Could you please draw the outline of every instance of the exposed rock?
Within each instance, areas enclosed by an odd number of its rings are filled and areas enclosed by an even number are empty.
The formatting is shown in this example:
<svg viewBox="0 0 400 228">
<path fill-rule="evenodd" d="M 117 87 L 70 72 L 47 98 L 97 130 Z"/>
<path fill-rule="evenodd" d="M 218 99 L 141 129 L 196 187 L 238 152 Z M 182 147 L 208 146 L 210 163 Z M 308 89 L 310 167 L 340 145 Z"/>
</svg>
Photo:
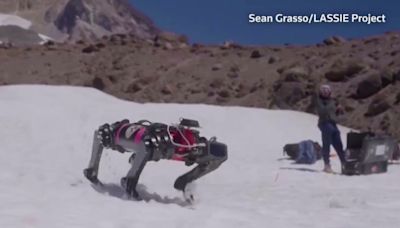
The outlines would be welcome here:
<svg viewBox="0 0 400 228">
<path fill-rule="evenodd" d="M 82 49 L 82 53 L 90 54 L 91 53 L 99 51 L 99 50 L 96 46 L 92 45 L 90 45 Z"/>
<path fill-rule="evenodd" d="M 167 50 L 172 50 L 174 48 L 172 44 L 170 42 L 166 42 L 164 45 L 164 49 Z"/>
<path fill-rule="evenodd" d="M 0 12 L 20 16 L 32 22 L 31 30 L 37 34 L 40 33 L 52 38 L 58 42 L 62 42 L 66 40 L 73 41 L 84 39 L 89 39 L 94 40 L 99 39 L 106 35 L 110 35 L 116 33 L 133 34 L 137 37 L 144 38 L 152 38 L 160 32 L 150 19 L 134 8 L 128 0 L 33 0 L 2 0 L 0 4 Z"/>
<path fill-rule="evenodd" d="M 239 74 L 237 72 L 233 72 L 231 71 L 229 72 L 228 72 L 227 76 L 230 78 L 234 79 L 239 77 Z"/>
<path fill-rule="evenodd" d="M 390 70 L 388 69 L 386 69 L 380 72 L 382 84 L 382 87 L 385 87 L 391 84 L 395 84 L 396 79 L 395 77 L 395 73 L 394 73 Z"/>
<path fill-rule="evenodd" d="M 231 43 L 233 42 L 230 41 L 225 41 L 221 47 L 219 47 L 223 50 L 228 49 L 231 47 Z"/>
<path fill-rule="evenodd" d="M 232 41 L 225 41 L 221 47 L 219 47 L 223 50 L 234 48 L 237 49 L 241 49 L 242 47 L 241 45 L 237 44 Z"/>
<path fill-rule="evenodd" d="M 274 101 L 276 105 L 281 108 L 286 108 L 291 107 L 301 100 L 305 98 L 306 96 L 306 92 L 307 90 L 306 85 L 300 82 L 286 82 L 279 84 L 275 85 L 274 90 Z"/>
<path fill-rule="evenodd" d="M 58 30 L 69 35 L 73 41 L 74 40 L 82 38 L 87 39 L 92 39 L 101 38 L 102 36 L 117 33 L 134 33 L 137 37 L 147 38 L 152 37 L 158 33 L 159 31 L 153 24 L 151 20 L 132 7 L 129 2 L 125 0 L 115 1 L 111 1 L 101 0 L 97 1 L 87 0 L 69 0 L 61 12 L 57 16 L 54 23 Z M 96 6 L 96 10 L 92 9 Z"/>
<path fill-rule="evenodd" d="M 253 50 L 250 57 L 254 59 L 259 58 L 263 57 L 261 56 L 263 55 L 259 52 L 261 51 L 255 50 Z"/>
<path fill-rule="evenodd" d="M 205 46 L 197 43 L 193 43 L 190 50 L 191 53 L 197 53 L 200 49 L 204 47 Z"/>
<path fill-rule="evenodd" d="M 253 92 L 259 91 L 257 90 L 261 87 L 259 85 L 255 84 L 250 88 L 249 92 L 251 93 L 255 93 Z"/>
<path fill-rule="evenodd" d="M 397 104 L 395 105 L 400 104 L 400 92 L 396 95 L 395 102 L 394 104 Z"/>
<path fill-rule="evenodd" d="M 107 46 L 103 43 L 97 43 L 95 46 L 96 48 L 101 49 L 106 47 Z"/>
<path fill-rule="evenodd" d="M 380 126 L 382 131 L 386 133 L 389 128 L 391 124 L 391 121 L 389 116 L 385 114 L 381 121 L 380 122 Z"/>
<path fill-rule="evenodd" d="M 377 99 L 373 100 L 371 104 L 368 106 L 368 110 L 367 111 L 364 115 L 367 117 L 370 117 L 378 115 L 386 111 L 391 107 L 387 100 L 384 98 L 380 99 Z"/>
<path fill-rule="evenodd" d="M 371 96 L 379 91 L 382 87 L 382 83 L 381 78 L 378 72 L 370 72 L 368 73 L 362 77 L 361 81 L 357 84 L 356 92 L 353 97 L 357 99 L 363 99 Z"/>
<path fill-rule="evenodd" d="M 87 43 L 83 40 L 77 40 L 75 43 L 75 44 L 84 45 Z"/>
<path fill-rule="evenodd" d="M 190 94 L 197 94 L 201 93 L 201 90 L 198 88 L 190 88 L 189 90 Z"/>
<path fill-rule="evenodd" d="M 393 73 L 393 76 L 394 80 L 400 81 L 400 70 L 397 70 L 397 72 Z"/>
<path fill-rule="evenodd" d="M 268 63 L 271 64 L 272 64 L 278 61 L 278 59 L 277 58 L 272 56 L 272 57 L 269 58 Z"/>
<path fill-rule="evenodd" d="M 126 91 L 129 93 L 135 93 L 140 91 L 141 89 L 142 91 L 142 86 L 136 81 L 135 81 L 130 84 L 129 85 Z"/>
<path fill-rule="evenodd" d="M 98 77 L 95 77 L 92 82 L 92 86 L 97 89 L 102 91 L 103 90 L 105 89 L 105 85 L 102 79 Z"/>
<path fill-rule="evenodd" d="M 46 41 L 43 45 L 47 47 L 54 46 L 55 44 L 55 42 L 51 40 L 47 40 L 49 41 Z"/>
<path fill-rule="evenodd" d="M 0 42 L 0 49 L 8 49 L 13 47 L 13 44 L 9 42 Z"/>
<path fill-rule="evenodd" d="M 161 91 L 163 93 L 161 94 L 168 95 L 172 94 L 174 90 L 170 84 L 168 84 L 164 86 Z"/>
<path fill-rule="evenodd" d="M 372 38 L 368 38 L 364 40 L 364 44 L 378 44 L 379 43 L 379 39 L 376 37 L 370 37 Z"/>
<path fill-rule="evenodd" d="M 183 49 L 188 47 L 188 44 L 184 43 L 180 43 L 178 46 L 178 48 Z"/>
<path fill-rule="evenodd" d="M 308 77 L 310 72 L 304 67 L 299 66 L 295 66 L 284 70 L 282 71 L 283 81 L 288 82 L 299 82 L 303 81 Z"/>
<path fill-rule="evenodd" d="M 215 92 L 213 91 L 209 91 L 207 94 L 208 97 L 211 97 L 215 95 Z"/>
<path fill-rule="evenodd" d="M 228 90 L 222 90 L 217 93 L 220 97 L 225 98 L 229 98 L 230 96 L 230 94 Z"/>
<path fill-rule="evenodd" d="M 160 41 L 164 41 L 172 43 L 183 43 L 187 44 L 188 43 L 188 39 L 187 36 L 183 35 L 179 35 L 171 32 L 163 31 L 159 33 L 158 33 L 156 37 L 155 36 L 155 41 L 160 42 Z"/>
<path fill-rule="evenodd" d="M 240 71 L 240 67 L 238 65 L 234 65 L 230 67 L 229 71 L 232 72 L 239 72 Z"/>
<path fill-rule="evenodd" d="M 212 88 L 221 88 L 224 84 L 224 82 L 222 78 L 214 78 L 210 84 L 208 85 Z"/>
<path fill-rule="evenodd" d="M 325 77 L 330 81 L 335 82 L 343 81 L 347 79 L 352 77 L 366 68 L 364 65 L 358 62 L 353 61 L 349 61 L 345 62 L 343 60 L 339 60 L 334 63 L 329 71 L 325 73 Z"/>
<path fill-rule="evenodd" d="M 342 38 L 344 37 L 337 36 L 334 36 L 330 37 L 324 40 L 323 43 L 326 45 L 336 45 L 341 43 L 346 42 L 346 39 Z"/>
<path fill-rule="evenodd" d="M 48 47 L 37 46 L 0 50 L 0 60 L 5 64 L 0 64 L 0 82 L 9 84 L 44 83 L 59 85 L 78 85 L 95 86 L 119 98 L 140 102 L 180 102 L 251 106 L 263 108 L 281 108 L 316 113 L 311 107 L 311 96 L 319 85 L 327 83 L 331 85 L 334 97 L 340 101 L 346 112 L 340 119 L 340 124 L 358 130 L 368 125 L 373 131 L 383 128 L 400 139 L 400 127 L 396 119 L 400 110 L 400 81 L 390 83 L 391 77 L 398 78 L 400 66 L 399 54 L 393 57 L 388 53 L 399 48 L 398 40 L 392 42 L 383 36 L 378 45 L 365 45 L 362 40 L 355 40 L 332 47 L 324 45 L 318 47 L 314 45 L 304 46 L 280 47 L 276 53 L 273 47 L 264 47 L 244 46 L 242 51 L 231 48 L 221 50 L 220 46 L 210 45 L 193 45 L 186 49 L 177 48 L 179 43 L 171 42 L 175 51 L 163 51 L 165 40 L 161 40 L 159 48 L 154 48 L 154 39 L 142 39 L 128 35 L 111 35 L 95 41 L 85 41 L 80 44 L 55 43 L 50 52 Z M 327 72 L 343 68 L 341 75 L 346 75 L 343 79 L 333 82 L 324 77 Z M 258 60 L 250 59 L 250 52 L 257 50 L 265 56 Z M 372 105 L 371 101 L 382 95 L 386 96 L 385 102 Z M 82 54 L 82 50 L 92 45 L 95 49 L 87 51 L 93 54 Z M 371 52 L 380 60 L 375 61 L 368 57 Z M 278 60 L 273 64 L 267 63 L 272 56 Z M 389 128 L 386 120 L 381 123 L 382 118 L 389 115 Z M 95 75 L 100 79 L 93 83 Z M 355 48 L 351 48 L 351 44 L 357 44 Z M 348 67 L 353 64 L 360 67 Z"/>
<path fill-rule="evenodd" d="M 116 79 L 113 75 L 109 75 L 107 78 L 113 83 L 117 83 L 118 82 L 117 77 Z"/>
<path fill-rule="evenodd" d="M 211 69 L 213 70 L 211 71 L 217 71 L 221 69 L 222 68 L 222 64 L 220 63 L 216 63 L 218 64 L 213 65 Z"/>
</svg>

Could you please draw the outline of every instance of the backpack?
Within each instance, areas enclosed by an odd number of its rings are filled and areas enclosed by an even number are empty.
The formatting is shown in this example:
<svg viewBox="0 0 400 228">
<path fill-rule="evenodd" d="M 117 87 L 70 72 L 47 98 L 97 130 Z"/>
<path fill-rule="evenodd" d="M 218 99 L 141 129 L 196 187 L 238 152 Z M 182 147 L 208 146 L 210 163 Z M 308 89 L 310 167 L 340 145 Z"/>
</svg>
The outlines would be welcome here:
<svg viewBox="0 0 400 228">
<path fill-rule="evenodd" d="M 295 163 L 300 164 L 314 164 L 317 160 L 321 159 L 321 146 L 316 142 L 311 141 L 313 140 L 305 140 L 298 143 L 292 144 L 286 144 L 283 149 L 285 154 L 286 153 L 289 157 L 290 159 L 295 160 Z"/>
</svg>

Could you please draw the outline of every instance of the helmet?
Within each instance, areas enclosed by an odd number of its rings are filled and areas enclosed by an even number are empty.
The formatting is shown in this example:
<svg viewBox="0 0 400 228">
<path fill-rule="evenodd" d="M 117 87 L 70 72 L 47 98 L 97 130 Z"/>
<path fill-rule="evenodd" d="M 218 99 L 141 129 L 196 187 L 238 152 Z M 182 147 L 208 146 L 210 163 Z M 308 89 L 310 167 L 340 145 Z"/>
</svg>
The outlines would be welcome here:
<svg viewBox="0 0 400 228">
<path fill-rule="evenodd" d="M 329 98 L 331 95 L 331 87 L 329 85 L 323 84 L 325 85 L 321 85 L 319 91 L 320 95 L 323 97 Z"/>
</svg>

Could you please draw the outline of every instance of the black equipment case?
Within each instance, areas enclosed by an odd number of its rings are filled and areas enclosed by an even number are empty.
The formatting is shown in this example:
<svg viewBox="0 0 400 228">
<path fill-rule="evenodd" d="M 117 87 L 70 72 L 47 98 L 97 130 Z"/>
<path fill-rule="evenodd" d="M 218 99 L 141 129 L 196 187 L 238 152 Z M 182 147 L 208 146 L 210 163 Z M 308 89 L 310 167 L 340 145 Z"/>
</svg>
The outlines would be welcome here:
<svg viewBox="0 0 400 228">
<path fill-rule="evenodd" d="M 391 137 L 387 136 L 378 136 L 372 133 L 359 133 L 351 132 L 347 134 L 347 144 L 346 155 L 347 159 L 346 163 L 342 166 L 342 173 L 346 175 L 357 175 L 378 173 L 382 173 L 387 172 L 388 160 L 392 158 L 392 155 L 396 145 L 396 140 Z"/>
</svg>

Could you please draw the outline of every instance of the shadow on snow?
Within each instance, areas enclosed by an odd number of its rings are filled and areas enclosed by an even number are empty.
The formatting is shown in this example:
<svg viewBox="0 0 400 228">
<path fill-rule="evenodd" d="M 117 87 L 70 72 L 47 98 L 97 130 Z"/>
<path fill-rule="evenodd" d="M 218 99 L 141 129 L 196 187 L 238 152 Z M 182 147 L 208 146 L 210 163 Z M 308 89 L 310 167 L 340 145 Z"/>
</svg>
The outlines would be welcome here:
<svg viewBox="0 0 400 228">
<path fill-rule="evenodd" d="M 178 205 L 184 207 L 190 205 L 190 203 L 183 199 L 178 197 L 170 198 L 172 197 L 165 196 L 163 197 L 156 193 L 151 193 L 148 191 L 146 186 L 142 184 L 138 184 L 137 186 L 137 190 L 140 196 L 145 202 L 149 202 L 153 201 L 164 204 L 173 204 Z M 104 194 L 124 200 L 136 201 L 138 200 L 133 199 L 128 196 L 123 188 L 119 185 L 112 183 L 104 183 L 100 185 L 94 185 L 92 184 L 93 189 L 102 194 Z"/>
</svg>

